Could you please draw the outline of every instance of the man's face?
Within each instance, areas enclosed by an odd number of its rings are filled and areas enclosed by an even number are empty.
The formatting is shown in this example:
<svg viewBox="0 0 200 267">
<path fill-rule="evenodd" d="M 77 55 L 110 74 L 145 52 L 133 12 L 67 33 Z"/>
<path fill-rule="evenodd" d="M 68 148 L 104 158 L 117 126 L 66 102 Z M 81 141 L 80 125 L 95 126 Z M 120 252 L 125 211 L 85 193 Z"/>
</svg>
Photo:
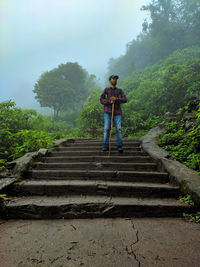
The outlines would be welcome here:
<svg viewBox="0 0 200 267">
<path fill-rule="evenodd" d="M 111 78 L 110 80 L 110 84 L 115 85 L 117 84 L 117 79 L 115 78 Z"/>
</svg>

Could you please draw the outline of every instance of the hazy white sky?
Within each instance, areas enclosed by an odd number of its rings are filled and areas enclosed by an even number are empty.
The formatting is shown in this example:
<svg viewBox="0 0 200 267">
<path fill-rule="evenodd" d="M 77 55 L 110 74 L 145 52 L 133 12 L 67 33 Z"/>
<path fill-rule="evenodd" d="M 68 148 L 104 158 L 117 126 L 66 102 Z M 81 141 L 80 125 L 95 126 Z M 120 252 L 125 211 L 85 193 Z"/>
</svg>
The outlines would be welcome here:
<svg viewBox="0 0 200 267">
<path fill-rule="evenodd" d="M 11 99 L 15 101 L 20 107 L 30 108 L 35 105 L 34 95 L 32 92 L 35 83 L 42 72 L 57 67 L 59 64 L 69 62 L 77 62 L 91 74 L 95 74 L 100 81 L 103 81 L 107 68 L 107 64 L 110 57 L 117 57 L 125 53 L 127 43 L 134 39 L 141 32 L 143 19 L 147 15 L 139 9 L 141 6 L 150 1 L 144 0 L 0 0 L 0 101 Z"/>
</svg>

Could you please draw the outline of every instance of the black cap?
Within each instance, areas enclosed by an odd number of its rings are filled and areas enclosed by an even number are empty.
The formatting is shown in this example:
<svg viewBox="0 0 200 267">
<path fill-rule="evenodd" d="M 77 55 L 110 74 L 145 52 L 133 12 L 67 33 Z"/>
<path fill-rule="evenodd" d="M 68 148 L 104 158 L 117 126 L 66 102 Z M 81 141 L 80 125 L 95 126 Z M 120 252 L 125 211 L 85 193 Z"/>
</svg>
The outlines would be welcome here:
<svg viewBox="0 0 200 267">
<path fill-rule="evenodd" d="M 111 78 L 114 78 L 118 79 L 120 77 L 117 75 L 112 75 L 109 77 L 109 81 Z"/>
</svg>

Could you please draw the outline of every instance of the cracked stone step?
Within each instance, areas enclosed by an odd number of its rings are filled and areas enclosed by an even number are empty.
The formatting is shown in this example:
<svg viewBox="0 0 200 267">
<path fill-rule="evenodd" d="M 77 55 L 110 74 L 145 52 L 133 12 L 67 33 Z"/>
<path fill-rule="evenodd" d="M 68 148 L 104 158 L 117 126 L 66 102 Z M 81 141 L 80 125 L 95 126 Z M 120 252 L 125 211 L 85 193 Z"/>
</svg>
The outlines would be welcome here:
<svg viewBox="0 0 200 267">
<path fill-rule="evenodd" d="M 52 169 L 56 170 L 65 169 L 83 169 L 87 170 L 96 169 L 107 170 L 105 169 L 120 170 L 133 170 L 131 171 L 139 170 L 152 171 L 156 171 L 157 169 L 157 164 L 155 163 L 125 163 L 117 162 L 119 163 L 107 162 L 81 162 L 73 162 L 69 163 L 38 163 L 36 167 L 36 169 Z"/>
<path fill-rule="evenodd" d="M 100 155 L 104 155 L 105 157 L 108 156 L 108 151 L 106 152 L 100 151 L 102 150 L 97 151 L 97 150 L 92 151 L 88 150 L 84 150 L 80 151 L 81 150 L 77 151 L 67 151 L 61 152 L 63 151 L 50 152 L 49 155 L 54 157 L 56 156 L 60 157 L 61 156 L 84 156 L 90 156 L 95 155 L 93 156 Z M 124 151 L 123 153 L 119 153 L 121 152 L 111 150 L 110 156 L 111 155 L 116 156 L 117 154 L 120 158 L 122 155 L 123 154 L 125 156 L 144 156 L 148 154 L 143 151 L 132 151 L 134 150 Z"/>
<path fill-rule="evenodd" d="M 148 171 L 128 171 L 98 170 L 86 170 L 82 169 L 84 170 L 33 170 L 27 173 L 27 176 L 34 179 L 47 179 L 74 180 L 78 178 L 78 179 L 89 180 L 87 179 L 94 180 L 112 180 L 117 181 L 146 182 L 165 183 L 169 181 L 169 178 L 168 173 L 164 172 Z"/>
<path fill-rule="evenodd" d="M 109 217 L 113 218 L 118 217 L 181 217 L 183 212 L 190 213 L 194 208 L 185 203 L 181 203 L 175 199 L 130 198 L 98 196 L 84 196 L 66 196 L 54 197 L 42 196 L 20 197 L 13 198 L 12 200 L 5 204 L 3 216 L 8 219 L 49 219 L 72 218 L 86 218 Z"/>
<path fill-rule="evenodd" d="M 55 162 L 59 163 L 66 162 L 64 163 L 71 162 L 109 162 L 107 161 L 119 162 L 124 163 L 122 162 L 129 163 L 127 162 L 137 163 L 142 162 L 140 163 L 156 162 L 149 156 L 109 156 L 111 157 L 103 156 L 70 156 L 54 157 L 50 156 L 52 157 L 43 157 L 41 160 L 42 162 L 57 163 Z"/>
<path fill-rule="evenodd" d="M 86 146 L 88 147 L 82 146 L 67 146 L 65 147 L 57 147 L 53 150 L 56 151 L 61 151 L 65 152 L 72 151 L 93 151 L 97 152 L 102 151 L 102 147 L 98 146 L 100 147 L 94 146 Z M 141 148 L 139 147 L 123 147 L 124 151 L 130 151 L 128 150 L 135 151 L 141 151 Z M 116 151 L 117 153 L 117 149 L 114 145 L 112 148 L 111 146 L 111 151 Z"/>
<path fill-rule="evenodd" d="M 180 192 L 178 186 L 173 186 L 168 184 L 136 183 L 120 182 L 116 182 L 90 181 L 86 181 L 76 180 L 72 181 L 56 180 L 52 181 L 46 180 L 25 180 L 14 184 L 12 188 L 16 195 L 22 195 L 58 195 L 56 196 L 73 194 L 100 195 L 125 196 L 139 197 L 160 198 L 167 198 L 178 197 Z"/>
</svg>

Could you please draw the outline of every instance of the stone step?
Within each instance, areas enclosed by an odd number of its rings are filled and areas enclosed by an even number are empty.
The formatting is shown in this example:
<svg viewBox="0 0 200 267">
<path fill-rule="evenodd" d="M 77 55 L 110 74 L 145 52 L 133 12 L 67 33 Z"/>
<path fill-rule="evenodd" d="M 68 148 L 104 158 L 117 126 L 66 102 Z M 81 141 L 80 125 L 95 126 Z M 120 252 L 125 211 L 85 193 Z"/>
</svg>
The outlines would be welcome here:
<svg viewBox="0 0 200 267">
<path fill-rule="evenodd" d="M 83 142 L 69 143 L 66 145 L 62 145 L 65 147 L 79 147 L 77 146 L 86 147 L 103 147 L 103 141 L 101 142 Z M 123 146 L 124 148 L 131 147 L 140 147 L 141 145 L 141 143 L 139 142 L 126 142 L 124 143 L 123 141 Z M 116 146 L 116 142 L 111 142 L 111 147 L 112 147 Z"/>
<path fill-rule="evenodd" d="M 65 147 L 57 147 L 53 150 L 56 151 L 60 151 L 64 152 L 73 151 L 86 151 L 84 150 L 88 151 L 97 152 L 102 151 L 102 147 L 98 146 L 87 146 L 89 147 L 81 146 L 67 146 Z M 128 150 L 135 151 L 141 151 L 141 148 L 139 147 L 123 147 L 124 151 L 130 151 Z M 118 152 L 116 146 L 112 146 L 111 149 L 111 151 L 115 151 Z"/>
<path fill-rule="evenodd" d="M 96 139 L 98 138 L 72 138 L 69 140 L 68 141 L 72 143 L 77 142 L 101 142 L 103 141 L 103 137 L 101 138 Z M 123 141 L 139 142 L 140 142 L 140 138 L 131 138 L 123 137 Z M 116 141 L 116 137 L 111 137 L 111 141 L 114 142 Z"/>
<path fill-rule="evenodd" d="M 194 209 L 187 204 L 181 203 L 177 199 L 139 198 L 113 197 L 101 196 L 84 196 L 57 196 L 53 197 L 43 196 L 39 196 L 17 197 L 5 204 L 4 212 L 3 216 L 8 219 L 45 219 L 78 218 L 86 218 L 109 217 L 113 218 L 118 217 L 181 217 L 183 212 L 189 213 Z"/>
<path fill-rule="evenodd" d="M 155 163 L 125 163 L 117 162 L 119 163 L 107 162 L 72 162 L 68 163 L 38 163 L 36 167 L 36 169 L 52 169 L 56 170 L 63 169 L 73 169 L 96 170 L 94 169 L 101 170 L 111 169 L 114 170 L 134 170 L 132 171 L 138 170 L 153 171 L 157 170 L 157 164 Z"/>
<path fill-rule="evenodd" d="M 33 179 L 37 179 L 70 180 L 83 180 L 98 180 L 123 181 L 140 182 L 165 183 L 169 181 L 169 178 L 168 173 L 163 172 L 149 171 L 128 171 L 98 170 L 86 170 L 82 169 L 84 170 L 33 170 L 27 173 L 28 177 Z"/>
<path fill-rule="evenodd" d="M 84 150 L 86 151 L 68 151 L 64 152 L 60 151 L 54 152 L 50 152 L 50 156 L 56 157 L 56 156 L 60 157 L 61 156 L 94 156 L 99 155 L 103 156 L 108 156 L 108 151 L 106 152 L 100 151 L 102 150 L 96 151 L 90 151 Z M 116 156 L 117 154 L 120 158 L 122 155 L 123 154 L 125 156 L 143 156 L 148 155 L 145 152 L 141 151 L 134 151 L 130 150 L 128 151 L 124 151 L 123 153 L 119 153 L 121 152 L 111 150 L 110 156 L 111 155 Z"/>
<path fill-rule="evenodd" d="M 45 157 L 41 158 L 42 163 L 43 162 L 56 163 L 56 162 L 59 163 L 66 162 L 64 163 L 71 162 L 107 162 L 111 161 L 116 162 L 126 163 L 130 162 L 135 163 L 139 162 L 143 163 L 154 162 L 154 160 L 149 156 L 114 156 L 110 155 L 109 157 L 107 156 L 71 156 L 53 157 L 54 156 L 49 157 Z"/>
<path fill-rule="evenodd" d="M 90 195 L 100 195 L 123 196 L 135 197 L 164 198 L 170 198 L 179 196 L 179 187 L 167 184 L 149 183 L 139 183 L 103 181 L 88 181 L 76 180 L 72 181 L 58 180 L 49 181 L 49 180 L 25 180 L 14 184 L 12 188 L 16 195 L 47 195 L 51 196 L 56 195 L 58 196 L 63 195 L 81 194 Z"/>
<path fill-rule="evenodd" d="M 157 171 L 158 167 L 158 163 L 142 150 L 140 140 L 135 138 L 123 140 L 124 153 L 119 153 L 116 148 L 116 137 L 111 140 L 111 154 L 102 151 L 103 139 L 72 139 L 71 142 L 56 148 L 45 157 L 42 157 L 41 162 L 36 163 L 33 169 L 28 171 L 24 177 L 25 179 L 13 184 L 9 192 L 13 194 L 10 201 L 6 201 L 4 207 L 4 217 L 8 219 L 47 219 L 70 218 L 121 217 L 181 217 L 183 212 L 187 213 L 191 213 L 194 208 L 177 200 L 180 193 L 180 187 L 171 185 L 168 173 Z"/>
<path fill-rule="evenodd" d="M 102 144 L 104 143 L 104 139 L 103 138 L 101 139 L 95 139 L 81 140 L 77 140 L 77 139 L 73 141 L 68 143 L 69 144 L 78 144 L 82 143 L 80 144 L 86 143 L 84 144 L 89 143 L 98 144 Z M 122 140 L 123 144 L 141 144 L 141 143 L 140 139 L 127 139 L 123 138 Z M 112 138 L 111 141 L 111 143 L 116 144 L 116 138 Z"/>
</svg>

